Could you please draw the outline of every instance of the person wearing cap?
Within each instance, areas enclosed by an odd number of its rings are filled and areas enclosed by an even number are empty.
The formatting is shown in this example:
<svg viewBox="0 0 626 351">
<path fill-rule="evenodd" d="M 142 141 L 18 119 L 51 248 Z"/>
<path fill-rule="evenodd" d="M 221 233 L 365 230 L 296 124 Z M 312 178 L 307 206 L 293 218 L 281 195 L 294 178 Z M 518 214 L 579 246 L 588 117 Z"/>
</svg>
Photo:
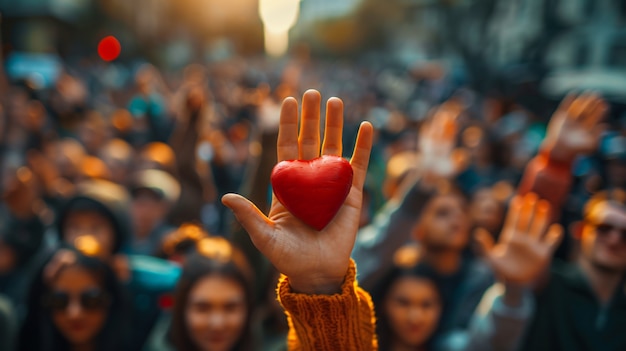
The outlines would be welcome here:
<svg viewBox="0 0 626 351">
<path fill-rule="evenodd" d="M 159 170 L 151 169 L 136 172 L 131 179 L 130 190 L 132 198 L 131 205 L 131 213 L 133 229 L 133 235 L 130 246 L 131 251 L 136 254 L 149 255 L 154 255 L 159 249 L 164 236 L 175 228 L 165 221 L 166 216 L 178 199 L 180 194 L 180 186 L 177 180 L 166 172 Z"/>
</svg>

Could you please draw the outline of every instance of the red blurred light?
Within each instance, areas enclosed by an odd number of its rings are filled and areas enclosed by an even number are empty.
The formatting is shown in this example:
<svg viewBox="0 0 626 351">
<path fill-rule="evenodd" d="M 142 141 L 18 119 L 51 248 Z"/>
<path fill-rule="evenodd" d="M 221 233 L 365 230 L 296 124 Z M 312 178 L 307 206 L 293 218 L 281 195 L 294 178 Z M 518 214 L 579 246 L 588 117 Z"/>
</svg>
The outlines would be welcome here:
<svg viewBox="0 0 626 351">
<path fill-rule="evenodd" d="M 98 45 L 98 54 L 102 60 L 107 61 L 111 61 L 116 59 L 120 55 L 121 51 L 121 45 L 119 41 L 115 37 L 111 36 L 107 36 L 100 41 Z"/>
<path fill-rule="evenodd" d="M 159 297 L 158 301 L 158 305 L 161 309 L 166 310 L 172 308 L 174 304 L 174 297 L 168 294 L 164 294 Z"/>
</svg>

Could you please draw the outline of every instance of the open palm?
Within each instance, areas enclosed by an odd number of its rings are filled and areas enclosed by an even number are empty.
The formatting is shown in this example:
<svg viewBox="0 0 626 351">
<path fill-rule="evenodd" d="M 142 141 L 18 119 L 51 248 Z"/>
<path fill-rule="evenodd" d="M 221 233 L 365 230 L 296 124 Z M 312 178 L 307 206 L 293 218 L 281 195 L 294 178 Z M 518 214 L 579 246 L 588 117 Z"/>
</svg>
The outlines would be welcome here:
<svg viewBox="0 0 626 351">
<path fill-rule="evenodd" d="M 537 194 L 529 193 L 523 197 L 518 195 L 512 200 L 505 224 L 498 242 L 495 246 L 488 231 L 480 230 L 476 233 L 476 237 L 483 251 L 499 279 L 505 282 L 523 285 L 532 284 L 545 272 L 551 261 L 552 255 L 562 237 L 562 228 L 557 224 L 553 224 L 548 229 L 550 205 L 547 201 L 538 199 Z"/>
<path fill-rule="evenodd" d="M 595 94 L 582 94 L 578 96 L 570 94 L 563 101 L 553 115 L 548 126 L 546 139 L 545 143 L 554 151 L 554 157 L 566 161 L 580 154 L 588 153 L 592 151 L 597 147 L 601 134 L 606 127 L 600 123 L 608 110 L 608 106 L 604 100 Z"/>
<path fill-rule="evenodd" d="M 313 229 L 295 217 L 273 196 L 271 208 L 267 217 L 251 202 L 240 195 L 228 194 L 223 197 L 223 203 L 234 211 L 236 217 L 250 236 L 254 244 L 280 272 L 288 276 L 291 287 L 297 292 L 326 294 L 338 292 L 349 266 L 350 256 L 357 233 L 362 201 L 362 192 L 372 145 L 373 129 L 370 123 L 364 122 L 360 127 L 353 155 L 350 162 L 353 170 L 353 180 L 351 189 L 344 203 L 332 221 L 321 232 Z M 278 162 L 285 160 L 308 160 L 324 155 L 342 156 L 343 104 L 339 98 L 328 99 L 324 139 L 320 150 L 320 109 L 321 97 L 318 91 L 310 90 L 303 95 L 301 122 L 298 132 L 298 103 L 294 98 L 284 99 L 281 109 L 277 149 Z"/>
</svg>

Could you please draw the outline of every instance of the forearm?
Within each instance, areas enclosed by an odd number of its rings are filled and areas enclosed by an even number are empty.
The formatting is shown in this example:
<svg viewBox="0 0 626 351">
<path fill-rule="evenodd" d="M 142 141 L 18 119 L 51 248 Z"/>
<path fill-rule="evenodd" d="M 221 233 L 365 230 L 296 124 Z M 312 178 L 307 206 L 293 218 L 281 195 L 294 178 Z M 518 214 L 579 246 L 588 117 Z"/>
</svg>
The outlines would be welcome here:
<svg viewBox="0 0 626 351">
<path fill-rule="evenodd" d="M 543 149 L 540 153 L 530 161 L 526 168 L 517 192 L 521 195 L 531 192 L 536 193 L 539 197 L 548 201 L 553 209 L 557 209 L 562 208 L 570 189 L 572 182 L 572 178 L 571 169 L 573 160 L 569 159 L 562 161 L 552 158 L 550 149 Z M 553 213 L 553 220 L 557 221 L 559 213 Z"/>
<path fill-rule="evenodd" d="M 506 286 L 502 284 L 496 284 L 485 293 L 482 301 L 476 311 L 468 332 L 468 342 L 463 351 L 494 350 L 513 351 L 519 348 L 522 338 L 534 310 L 534 300 L 529 290 L 521 287 Z"/>
<path fill-rule="evenodd" d="M 352 253 L 352 257 L 359 268 L 359 284 L 369 291 L 382 275 L 391 268 L 393 255 L 396 250 L 408 242 L 411 238 L 412 230 L 418 217 L 426 204 L 432 196 L 432 192 L 422 186 L 421 182 L 418 181 L 410 188 L 400 202 L 388 202 L 376 216 L 371 224 L 360 230 Z"/>
<path fill-rule="evenodd" d="M 356 271 L 354 263 L 351 264 L 339 294 L 327 295 L 315 295 L 299 294 L 292 291 L 287 277 L 281 277 L 277 291 L 280 303 L 287 312 L 290 328 L 288 338 L 288 350 L 309 350 L 313 351 L 356 350 L 372 351 L 377 349 L 377 342 L 375 332 L 375 320 L 372 301 L 368 293 L 358 287 L 355 279 Z"/>
</svg>

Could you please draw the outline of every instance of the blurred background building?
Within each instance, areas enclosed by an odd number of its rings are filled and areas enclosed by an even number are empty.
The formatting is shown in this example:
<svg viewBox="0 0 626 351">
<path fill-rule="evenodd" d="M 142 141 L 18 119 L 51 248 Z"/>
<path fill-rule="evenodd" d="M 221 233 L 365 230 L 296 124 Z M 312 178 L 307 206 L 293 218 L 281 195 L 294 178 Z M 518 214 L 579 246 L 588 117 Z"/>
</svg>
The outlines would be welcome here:
<svg viewBox="0 0 626 351">
<path fill-rule="evenodd" d="M 622 0 L 323 0 L 292 0 L 299 3 L 299 16 L 289 35 L 290 47 L 306 45 L 314 55 L 352 59 L 372 57 L 379 61 L 409 69 L 435 60 L 483 93 L 540 95 L 557 100 L 567 91 L 573 88 L 597 90 L 619 103 L 626 103 L 626 2 Z M 164 68 L 179 68 L 190 62 L 225 59 L 233 55 L 263 55 L 264 35 L 258 0 L 161 0 L 0 0 L 3 58 L 11 65 L 11 58 L 17 54 L 23 67 L 31 59 L 30 66 L 45 66 L 53 72 L 57 55 L 68 62 L 94 58 L 97 41 L 106 35 L 115 35 L 123 45 L 121 61 L 143 57 Z M 14 75 L 25 68 L 11 66 Z"/>
</svg>

